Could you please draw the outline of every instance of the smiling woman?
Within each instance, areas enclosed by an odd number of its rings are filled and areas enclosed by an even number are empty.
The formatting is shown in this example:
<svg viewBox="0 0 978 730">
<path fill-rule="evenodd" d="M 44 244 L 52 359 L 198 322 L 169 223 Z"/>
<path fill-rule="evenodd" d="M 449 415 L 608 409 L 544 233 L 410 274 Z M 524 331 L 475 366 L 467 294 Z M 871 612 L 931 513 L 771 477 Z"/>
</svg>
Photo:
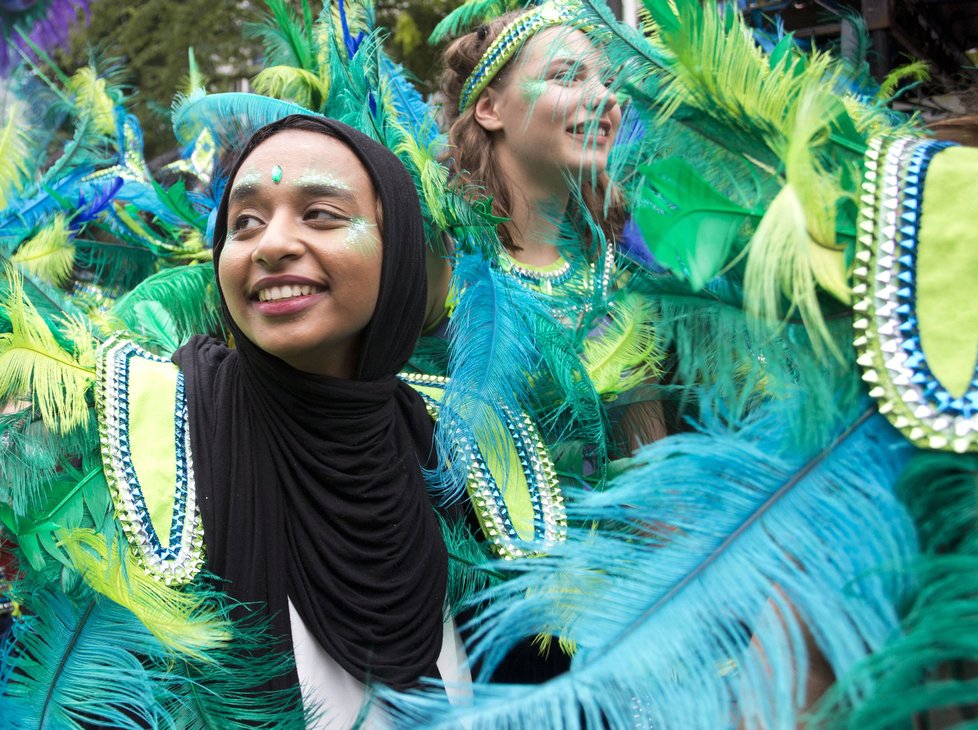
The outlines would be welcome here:
<svg viewBox="0 0 978 730">
<path fill-rule="evenodd" d="M 230 315 L 251 341 L 301 371 L 350 378 L 356 363 L 360 335 L 372 317 L 377 301 L 383 256 L 377 222 L 378 202 L 370 178 L 351 150 L 338 141 L 310 131 L 286 130 L 257 145 L 232 184 L 228 208 L 228 236 L 220 257 L 219 275 Z"/>
<path fill-rule="evenodd" d="M 184 372 L 208 566 L 236 602 L 263 606 L 280 651 L 296 656 L 296 670 L 264 683 L 265 689 L 286 689 L 299 681 L 307 706 L 329 707 L 325 720 L 351 724 L 364 698 L 364 683 L 377 681 L 402 689 L 439 673 L 447 556 L 420 469 L 432 459 L 432 424 L 421 397 L 396 377 L 420 331 L 426 293 L 421 213 L 408 172 L 387 149 L 342 124 L 315 117 L 291 116 L 257 131 L 233 166 L 216 219 L 214 257 L 227 325 L 234 336 L 234 350 L 210 338 L 195 337 L 173 357 Z"/>
<path fill-rule="evenodd" d="M 570 4 L 553 1 L 506 13 L 455 39 L 444 52 L 442 112 L 448 125 L 446 162 L 458 182 L 482 195 L 481 211 L 491 210 L 491 227 L 454 229 L 453 279 L 444 327 L 431 327 L 412 362 L 420 371 L 438 373 L 428 352 L 448 351 L 444 371 L 452 376 L 448 400 L 455 394 L 454 411 L 465 415 L 497 406 L 529 409 L 541 425 L 564 485 L 601 488 L 614 463 L 625 463 L 635 447 L 665 435 L 657 380 L 662 359 L 655 331 L 657 308 L 636 284 L 644 273 L 617 250 L 625 219 L 621 194 L 611 180 L 612 148 L 623 119 L 613 71 L 604 52 L 575 21 Z M 544 661 L 535 647 L 521 647 L 494 677 L 499 680 L 535 681 L 560 669 L 567 659 L 556 649 Z M 552 545 L 527 531 L 525 549 L 546 552 Z M 482 520 L 481 529 L 491 543 L 497 531 Z M 464 6 L 457 14 L 468 22 L 474 12 Z"/>
</svg>

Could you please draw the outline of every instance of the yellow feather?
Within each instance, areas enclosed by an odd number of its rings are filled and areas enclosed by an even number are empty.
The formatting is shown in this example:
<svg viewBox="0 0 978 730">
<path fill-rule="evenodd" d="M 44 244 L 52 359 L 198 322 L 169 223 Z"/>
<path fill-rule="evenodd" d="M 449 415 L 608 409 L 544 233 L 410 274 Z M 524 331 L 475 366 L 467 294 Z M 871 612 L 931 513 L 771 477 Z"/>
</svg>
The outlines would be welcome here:
<svg viewBox="0 0 978 730">
<path fill-rule="evenodd" d="M 110 549 L 103 535 L 88 529 L 77 529 L 59 533 L 59 541 L 72 563 L 79 569 L 88 585 L 101 594 L 132 612 L 161 643 L 170 650 L 201 660 L 207 660 L 207 650 L 225 643 L 231 638 L 231 627 L 222 615 L 207 605 L 201 596 L 168 586 L 149 575 L 140 567 L 135 556 L 127 546 L 122 550 Z"/>
<path fill-rule="evenodd" d="M 68 91 L 74 96 L 74 102 L 80 112 L 90 118 L 96 132 L 108 136 L 115 136 L 115 105 L 108 92 L 108 88 L 105 80 L 98 77 L 95 69 L 91 67 L 82 67 L 71 77 L 67 86 Z"/>
<path fill-rule="evenodd" d="M 27 136 L 19 113 L 20 105 L 16 102 L 9 104 L 6 122 L 0 135 L 0 208 L 6 208 L 11 197 L 23 190 L 24 183 L 28 176 L 28 157 L 30 153 Z"/>
<path fill-rule="evenodd" d="M 44 228 L 33 237 L 20 245 L 15 254 L 11 257 L 11 261 L 27 273 L 40 278 L 56 286 L 63 286 L 70 278 L 73 270 L 75 250 L 65 216 L 59 213 L 55 215 L 50 224 Z"/>
<path fill-rule="evenodd" d="M 29 300 L 25 297 L 19 275 L 8 267 L 6 274 L 9 284 L 8 298 L 0 304 L 11 324 L 11 331 L 0 334 L 0 401 L 19 400 L 30 400 L 40 413 L 43 423 L 49 430 L 64 434 L 87 422 L 90 410 L 85 396 L 94 378 L 95 370 L 94 346 L 90 344 L 74 354 L 65 351 L 57 342 L 50 330 Z M 78 322 L 69 327 L 79 339 L 84 340 Z"/>
<path fill-rule="evenodd" d="M 599 336 L 585 339 L 583 359 L 596 390 L 601 394 L 620 393 L 661 375 L 659 367 L 663 358 L 655 328 L 659 312 L 649 298 L 638 296 L 629 296 L 618 301 L 607 329 Z"/>
<path fill-rule="evenodd" d="M 272 66 L 264 69 L 254 78 L 252 84 L 256 92 L 271 97 L 294 102 L 308 109 L 320 109 L 328 97 L 330 83 L 328 77 L 320 77 L 310 71 L 290 66 Z"/>
<path fill-rule="evenodd" d="M 824 345 L 837 356 L 841 356 L 822 317 L 818 302 L 811 258 L 812 244 L 806 226 L 805 212 L 795 187 L 789 183 L 784 186 L 772 202 L 749 244 L 748 258 L 745 273 L 745 290 L 751 294 L 745 298 L 745 308 L 755 324 L 768 328 L 781 319 L 781 294 L 791 292 L 792 303 L 786 317 L 797 311 L 809 333 L 816 351 L 821 352 Z"/>
</svg>

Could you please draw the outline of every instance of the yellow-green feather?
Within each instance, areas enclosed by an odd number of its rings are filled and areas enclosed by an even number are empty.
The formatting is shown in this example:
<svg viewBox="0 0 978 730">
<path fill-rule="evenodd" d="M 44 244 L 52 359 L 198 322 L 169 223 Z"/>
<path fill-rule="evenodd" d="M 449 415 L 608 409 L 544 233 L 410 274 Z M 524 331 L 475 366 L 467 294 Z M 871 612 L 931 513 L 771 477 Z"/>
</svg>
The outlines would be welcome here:
<svg viewBox="0 0 978 730">
<path fill-rule="evenodd" d="M 75 106 L 82 115 L 91 118 L 95 132 L 112 137 L 115 133 L 115 104 L 109 94 L 106 80 L 98 77 L 96 70 L 91 67 L 82 67 L 69 80 L 67 89 L 72 95 Z"/>
<path fill-rule="evenodd" d="M 658 314 L 656 306 L 650 298 L 642 296 L 630 296 L 617 301 L 609 327 L 598 337 L 587 338 L 584 343 L 583 360 L 596 390 L 603 395 L 623 392 L 661 375 L 660 365 L 663 357 L 655 329 Z"/>
<path fill-rule="evenodd" d="M 27 273 L 42 279 L 56 286 L 63 286 L 71 277 L 75 255 L 75 248 L 65 216 L 59 213 L 52 218 L 50 223 L 31 238 L 21 244 L 11 258 L 11 262 Z"/>
<path fill-rule="evenodd" d="M 69 352 L 62 348 L 35 308 L 25 296 L 22 283 L 17 273 L 8 268 L 9 293 L 7 299 L 0 304 L 11 324 L 11 331 L 0 334 L 0 401 L 29 401 L 38 410 L 46 427 L 53 432 L 65 434 L 87 422 L 90 410 L 85 396 L 95 376 L 94 350 L 90 343 L 76 352 Z M 83 340 L 81 325 L 75 322 L 68 327 L 79 340 Z"/>
<path fill-rule="evenodd" d="M 192 592 L 167 586 L 143 570 L 127 545 L 117 549 L 108 545 L 104 536 L 89 529 L 77 529 L 59 533 L 59 542 L 71 561 L 79 570 L 87 584 L 99 593 L 132 612 L 163 645 L 173 651 L 206 662 L 208 650 L 225 644 L 232 635 L 232 630 L 226 618 L 205 604 L 203 600 Z"/>
<path fill-rule="evenodd" d="M 12 197 L 21 191 L 28 176 L 28 164 L 30 149 L 19 112 L 20 105 L 16 102 L 9 104 L 6 120 L 0 138 L 0 208 L 6 208 Z"/>
<path fill-rule="evenodd" d="M 254 78 L 252 84 L 256 92 L 268 96 L 293 102 L 310 109 L 320 109 L 328 98 L 329 90 L 329 78 L 300 68 L 279 65 L 265 68 Z"/>
</svg>

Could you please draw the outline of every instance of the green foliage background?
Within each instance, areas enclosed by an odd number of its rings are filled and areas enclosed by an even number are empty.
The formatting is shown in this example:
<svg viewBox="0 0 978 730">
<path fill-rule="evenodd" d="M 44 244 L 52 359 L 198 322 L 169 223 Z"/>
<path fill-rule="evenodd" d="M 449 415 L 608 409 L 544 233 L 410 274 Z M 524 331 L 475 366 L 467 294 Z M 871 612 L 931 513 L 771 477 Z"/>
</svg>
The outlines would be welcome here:
<svg viewBox="0 0 978 730">
<path fill-rule="evenodd" d="M 92 4 L 88 26 L 80 23 L 73 34 L 71 46 L 56 56 L 59 63 L 69 73 L 93 58 L 104 65 L 112 58 L 123 62 L 126 80 L 135 97 L 133 109 L 144 128 L 147 160 L 165 162 L 174 152 L 168 113 L 174 94 L 184 89 L 188 66 L 187 47 L 192 47 L 210 92 L 242 90 L 261 67 L 262 47 L 244 31 L 248 23 L 259 22 L 265 14 L 265 3 L 248 0 L 179 0 L 161 1 L 99 0 Z M 426 96 L 437 88 L 439 49 L 428 47 L 426 39 L 437 22 L 461 0 L 380 0 L 377 4 L 378 23 L 392 33 L 386 45 L 388 53 L 406 66 L 418 81 L 419 88 Z M 311 1 L 314 14 L 318 14 L 323 4 Z M 293 0 L 292 6 L 301 8 L 301 0 Z"/>
</svg>

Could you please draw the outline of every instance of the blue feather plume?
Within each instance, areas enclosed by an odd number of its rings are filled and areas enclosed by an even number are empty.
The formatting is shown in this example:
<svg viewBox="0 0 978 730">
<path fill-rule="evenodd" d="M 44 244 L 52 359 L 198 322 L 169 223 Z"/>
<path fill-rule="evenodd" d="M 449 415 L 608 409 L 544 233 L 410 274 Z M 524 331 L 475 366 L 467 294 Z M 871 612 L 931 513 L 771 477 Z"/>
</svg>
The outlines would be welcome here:
<svg viewBox="0 0 978 730">
<path fill-rule="evenodd" d="M 160 656 L 160 644 L 135 616 L 111 601 L 92 598 L 77 606 L 61 593 L 41 593 L 31 604 L 32 614 L 16 622 L 2 654 L 4 672 L 0 677 L 0 714 L 5 729 L 55 727 L 70 730 L 94 726 L 126 728 L 172 726 L 176 719 L 164 712 L 155 697 L 160 687 L 167 683 L 162 662 L 154 670 L 147 669 L 137 656 Z"/>
<path fill-rule="evenodd" d="M 556 634 L 576 648 L 571 671 L 537 687 L 475 684 L 473 700 L 451 708 L 436 692 L 397 696 L 397 726 L 491 728 L 651 727 L 713 730 L 729 727 L 796 727 L 803 702 L 808 660 L 806 629 L 838 677 L 899 630 L 896 602 L 908 591 L 904 570 L 917 549 L 913 525 L 892 488 L 912 448 L 870 407 L 818 450 L 781 450 L 784 409 L 799 404 L 773 400 L 751 421 L 734 429 L 717 415 L 697 433 L 672 436 L 637 452 L 637 467 L 615 478 L 607 491 L 572 495 L 568 517 L 580 526 L 547 556 L 505 563 L 517 576 L 480 597 L 493 602 L 475 623 L 469 658 L 480 661 L 485 678 L 517 640 L 542 634 Z"/>
<path fill-rule="evenodd" d="M 249 93 L 230 92 L 190 97 L 186 102 L 174 110 L 172 119 L 173 129 L 178 142 L 182 145 L 192 144 L 204 129 L 209 129 L 219 149 L 225 150 L 240 146 L 257 128 L 292 114 L 314 114 L 298 104 Z"/>
<path fill-rule="evenodd" d="M 487 418 L 490 413 L 501 417 L 505 408 L 514 413 L 522 412 L 529 401 L 531 386 L 530 374 L 538 363 L 539 355 L 533 340 L 532 316 L 549 316 L 541 310 L 541 304 L 531 292 L 506 278 L 483 257 L 477 254 L 459 256 L 453 274 L 453 291 L 459 292 L 459 299 L 449 324 L 449 383 L 442 401 L 436 434 L 440 454 L 453 454 L 460 438 L 475 442 L 475 434 L 487 433 L 490 429 Z M 449 468 L 448 480 L 441 485 L 443 499 L 450 501 L 461 497 L 469 464 L 455 459 Z"/>
<path fill-rule="evenodd" d="M 399 122 L 411 133 L 421 147 L 428 147 L 438 136 L 438 127 L 433 110 L 410 80 L 406 69 L 383 55 L 380 60 L 381 75 L 385 80 L 385 88 L 388 93 Z"/>
</svg>

